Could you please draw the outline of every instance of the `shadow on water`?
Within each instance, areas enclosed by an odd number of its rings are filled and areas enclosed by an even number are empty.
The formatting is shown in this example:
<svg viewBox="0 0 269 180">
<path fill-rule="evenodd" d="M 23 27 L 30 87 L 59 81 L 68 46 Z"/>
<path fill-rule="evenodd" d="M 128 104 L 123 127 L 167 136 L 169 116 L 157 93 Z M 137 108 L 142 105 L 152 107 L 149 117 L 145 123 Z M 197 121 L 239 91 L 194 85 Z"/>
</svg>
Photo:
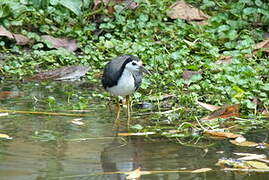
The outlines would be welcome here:
<svg viewBox="0 0 269 180">
<path fill-rule="evenodd" d="M 131 137 L 123 138 L 115 136 L 116 132 L 113 129 L 113 116 L 105 106 L 106 102 L 98 97 L 98 90 L 93 87 L 83 88 L 79 85 L 67 83 L 29 83 L 18 85 L 10 84 L 2 86 L 1 91 L 9 91 L 16 92 L 16 96 L 1 100 L 1 109 L 5 109 L 35 111 L 44 111 L 57 110 L 57 112 L 70 112 L 69 110 L 82 108 L 89 110 L 86 114 L 90 114 L 80 120 L 84 125 L 73 124 L 71 121 L 78 117 L 60 116 L 52 116 L 21 114 L 10 114 L 7 116 L 0 117 L 0 133 L 4 133 L 9 135 L 14 138 L 11 140 L 0 140 L 0 180 L 23 180 L 64 179 L 113 179 L 117 180 L 126 179 L 126 174 L 113 174 L 113 172 L 124 172 L 131 171 L 139 167 L 144 171 L 158 171 L 187 169 L 192 170 L 208 167 L 215 170 L 209 172 L 196 174 L 186 173 L 160 173 L 145 175 L 140 179 L 161 180 L 184 179 L 266 179 L 269 174 L 264 174 L 225 172 L 220 170 L 215 164 L 219 158 L 226 157 L 233 157 L 233 152 L 246 152 L 269 155 L 267 150 L 260 150 L 247 148 L 237 147 L 225 141 L 218 142 L 208 148 L 208 152 L 206 154 L 203 148 L 183 146 L 174 142 L 170 142 L 166 139 L 138 137 Z M 263 132 L 261 136 L 255 135 L 251 136 L 262 141 L 263 136 L 268 136 L 268 132 Z M 215 153 L 219 151 L 225 151 L 222 154 Z"/>
</svg>

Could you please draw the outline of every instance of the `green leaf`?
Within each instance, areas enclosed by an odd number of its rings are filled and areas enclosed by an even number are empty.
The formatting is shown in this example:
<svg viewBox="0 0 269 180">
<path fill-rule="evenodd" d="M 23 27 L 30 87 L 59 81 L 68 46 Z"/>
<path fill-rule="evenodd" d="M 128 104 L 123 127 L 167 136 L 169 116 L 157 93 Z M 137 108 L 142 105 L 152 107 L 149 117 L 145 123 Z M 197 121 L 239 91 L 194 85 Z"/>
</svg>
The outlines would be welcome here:
<svg viewBox="0 0 269 180">
<path fill-rule="evenodd" d="M 244 15 L 250 15 L 255 13 L 256 11 L 256 9 L 254 8 L 245 8 L 243 11 Z"/>
<path fill-rule="evenodd" d="M 235 30 L 231 30 L 230 32 L 229 30 L 228 37 L 230 40 L 233 40 L 237 38 L 237 31 Z"/>
<path fill-rule="evenodd" d="M 81 8 L 82 6 L 82 1 L 80 0 L 72 1 L 74 0 L 60 0 L 59 3 L 60 4 L 68 9 L 74 13 L 79 16 L 80 15 L 82 14 Z"/>
<path fill-rule="evenodd" d="M 262 90 L 269 91 L 269 83 L 268 83 L 264 84 L 265 85 L 261 88 L 264 89 Z"/>
<path fill-rule="evenodd" d="M 200 74 L 196 74 L 192 76 L 190 80 L 192 82 L 196 82 L 202 79 L 202 75 Z"/>
<path fill-rule="evenodd" d="M 138 124 L 131 126 L 132 129 L 141 130 L 143 129 L 143 126 L 139 125 L 141 124 Z"/>
</svg>

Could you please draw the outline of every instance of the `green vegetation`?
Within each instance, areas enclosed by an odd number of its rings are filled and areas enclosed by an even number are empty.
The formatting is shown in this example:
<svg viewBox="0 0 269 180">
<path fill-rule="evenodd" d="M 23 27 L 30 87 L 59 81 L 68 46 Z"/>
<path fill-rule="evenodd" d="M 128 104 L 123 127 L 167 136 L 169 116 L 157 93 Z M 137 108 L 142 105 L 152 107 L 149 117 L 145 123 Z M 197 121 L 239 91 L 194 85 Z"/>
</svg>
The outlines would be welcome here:
<svg viewBox="0 0 269 180">
<path fill-rule="evenodd" d="M 1 56 L 4 56 L 1 69 L 1 76 L 16 79 L 33 74 L 38 69 L 44 70 L 74 64 L 89 64 L 93 70 L 86 77 L 97 84 L 101 81 L 94 75 L 101 72 L 106 62 L 115 56 L 123 54 L 131 54 L 139 56 L 153 73 L 145 79 L 140 91 L 135 94 L 135 98 L 142 101 L 158 102 L 158 109 L 167 106 L 174 107 L 183 106 L 182 110 L 173 113 L 162 115 L 154 115 L 157 123 L 161 117 L 177 124 L 183 120 L 191 121 L 208 113 L 197 107 L 196 100 L 215 105 L 236 104 L 241 104 L 241 115 L 247 118 L 251 117 L 257 120 L 261 125 L 263 121 L 258 121 L 260 113 L 269 108 L 269 62 L 267 53 L 259 51 L 251 56 L 255 44 L 265 39 L 268 34 L 267 30 L 269 26 L 269 6 L 267 2 L 262 0 L 216 1 L 212 0 L 186 1 L 199 8 L 211 16 L 207 25 L 199 25 L 194 22 L 188 22 L 180 19 L 172 20 L 167 15 L 167 11 L 173 2 L 166 0 L 160 1 L 156 0 L 152 1 L 136 0 L 139 5 L 136 9 L 125 8 L 124 4 L 112 4 L 116 12 L 111 13 L 105 5 L 100 4 L 93 10 L 94 2 L 89 0 L 70 5 L 73 1 L 49 0 L 13 0 L 13 1 L 0 1 L 0 25 L 15 33 L 23 34 L 37 42 L 32 45 L 20 46 L 5 38 L 0 39 Z M 76 53 L 61 49 L 53 49 L 41 40 L 40 36 L 46 34 L 56 37 L 65 37 L 76 39 L 79 44 L 79 49 Z M 181 77 L 184 70 L 202 71 L 204 73 L 193 76 L 190 80 L 185 80 Z M 223 56 L 232 56 L 232 63 L 219 65 L 215 63 Z M 162 100 L 162 96 L 172 94 L 176 97 L 167 102 Z M 49 102 L 51 106 L 55 100 L 51 96 Z M 244 124 L 250 125 L 245 120 Z M 188 124 L 183 124 L 187 129 Z"/>
</svg>

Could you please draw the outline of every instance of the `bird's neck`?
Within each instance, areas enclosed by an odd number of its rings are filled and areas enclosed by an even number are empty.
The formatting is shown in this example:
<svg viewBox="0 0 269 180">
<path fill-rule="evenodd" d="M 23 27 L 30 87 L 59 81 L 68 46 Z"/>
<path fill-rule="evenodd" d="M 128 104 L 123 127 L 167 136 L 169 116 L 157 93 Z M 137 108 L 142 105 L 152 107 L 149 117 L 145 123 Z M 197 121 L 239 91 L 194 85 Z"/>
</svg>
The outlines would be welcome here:
<svg viewBox="0 0 269 180">
<path fill-rule="evenodd" d="M 127 69 L 124 69 L 122 73 L 122 76 L 126 76 L 133 77 L 133 72 Z"/>
</svg>

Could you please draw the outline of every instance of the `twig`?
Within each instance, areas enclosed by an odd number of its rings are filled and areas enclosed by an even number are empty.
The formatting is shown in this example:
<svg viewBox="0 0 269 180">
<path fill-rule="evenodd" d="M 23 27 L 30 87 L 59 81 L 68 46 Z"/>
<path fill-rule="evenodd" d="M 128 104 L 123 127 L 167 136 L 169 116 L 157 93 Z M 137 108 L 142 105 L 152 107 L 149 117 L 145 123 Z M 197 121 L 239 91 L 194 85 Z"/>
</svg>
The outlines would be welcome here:
<svg viewBox="0 0 269 180">
<path fill-rule="evenodd" d="M 89 114 L 79 114 L 65 113 L 61 113 L 47 112 L 43 112 L 27 111 L 22 111 L 12 110 L 8 110 L 0 109 L 0 112 L 16 113 L 21 114 L 33 114 L 44 115 L 59 116 L 68 116 L 83 117 L 89 116 Z"/>
<path fill-rule="evenodd" d="M 162 112 L 157 112 L 157 114 L 168 114 L 179 110 L 183 108 L 181 107 L 174 109 Z"/>
<path fill-rule="evenodd" d="M 207 130 L 200 122 L 196 116 L 195 118 L 201 128 L 205 131 L 207 131 Z"/>
</svg>

